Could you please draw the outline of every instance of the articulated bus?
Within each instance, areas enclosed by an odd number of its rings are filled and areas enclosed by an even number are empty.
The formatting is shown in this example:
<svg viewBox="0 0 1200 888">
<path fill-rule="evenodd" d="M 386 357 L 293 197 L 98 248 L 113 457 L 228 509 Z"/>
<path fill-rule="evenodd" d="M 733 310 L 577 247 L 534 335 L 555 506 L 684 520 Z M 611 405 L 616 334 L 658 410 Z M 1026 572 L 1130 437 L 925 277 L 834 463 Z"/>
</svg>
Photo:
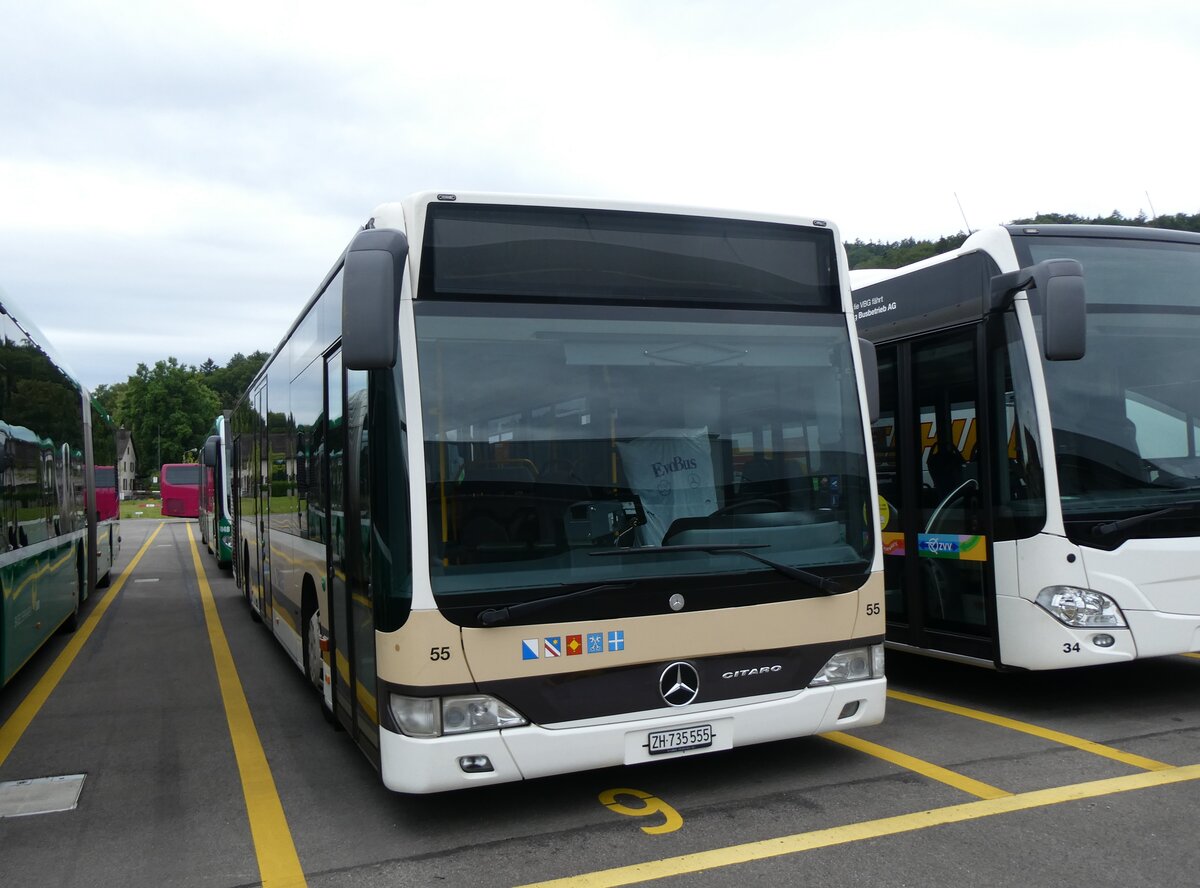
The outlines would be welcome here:
<svg viewBox="0 0 1200 888">
<path fill-rule="evenodd" d="M 873 348 L 854 335 L 844 252 L 836 228 L 825 221 L 546 198 L 429 193 L 382 205 L 344 251 L 234 412 L 235 566 L 249 604 L 321 693 L 326 715 L 350 731 L 392 790 L 420 793 L 656 760 L 877 723 L 884 715 L 883 592 L 863 362 L 874 380 Z"/>
<path fill-rule="evenodd" d="M 1200 235 L 1130 226 L 1006 226 L 975 233 L 958 249 L 854 288 L 857 325 L 878 347 L 882 411 L 873 431 L 881 500 L 889 645 L 999 668 L 1048 669 L 1116 662 L 1200 650 L 1200 454 Z"/>
<path fill-rule="evenodd" d="M 0 292 L 0 397 L 0 685 L 6 685 L 57 629 L 75 629 L 81 604 L 107 576 L 118 551 L 119 535 L 116 517 L 101 517 L 102 510 L 87 508 L 87 504 L 100 502 L 93 469 L 95 457 L 115 463 L 115 440 L 108 422 L 44 337 L 9 296 Z"/>
<path fill-rule="evenodd" d="M 222 414 L 217 417 L 201 451 L 200 466 L 200 482 L 198 494 L 198 517 L 202 542 L 215 557 L 220 567 L 229 567 L 232 562 L 232 532 L 231 521 L 232 517 L 230 448 L 228 415 Z"/>
<path fill-rule="evenodd" d="M 165 517 L 176 517 L 199 518 L 199 491 L 201 479 L 200 465 L 185 463 L 183 464 L 164 464 L 161 468 L 160 480 L 161 514 Z"/>
</svg>

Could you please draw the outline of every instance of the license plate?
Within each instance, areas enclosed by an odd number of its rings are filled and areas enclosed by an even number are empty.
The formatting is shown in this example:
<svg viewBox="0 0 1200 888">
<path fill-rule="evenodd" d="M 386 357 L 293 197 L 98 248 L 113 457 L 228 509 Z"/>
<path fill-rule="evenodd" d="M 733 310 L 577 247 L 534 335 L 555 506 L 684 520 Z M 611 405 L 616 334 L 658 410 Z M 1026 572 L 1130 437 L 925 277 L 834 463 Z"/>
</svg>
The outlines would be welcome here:
<svg viewBox="0 0 1200 888">
<path fill-rule="evenodd" d="M 711 725 L 701 725 L 685 728 L 652 732 L 648 734 L 647 748 L 650 755 L 671 753 L 708 747 L 713 744 L 713 731 Z"/>
</svg>

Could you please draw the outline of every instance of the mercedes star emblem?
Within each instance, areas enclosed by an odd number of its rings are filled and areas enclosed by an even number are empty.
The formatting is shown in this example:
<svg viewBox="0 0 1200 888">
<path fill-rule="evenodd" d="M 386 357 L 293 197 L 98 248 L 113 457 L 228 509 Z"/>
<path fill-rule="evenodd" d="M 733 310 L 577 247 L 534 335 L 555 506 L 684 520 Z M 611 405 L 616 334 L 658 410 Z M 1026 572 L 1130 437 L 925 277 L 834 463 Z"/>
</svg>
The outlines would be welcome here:
<svg viewBox="0 0 1200 888">
<path fill-rule="evenodd" d="M 669 665 L 662 673 L 659 682 L 660 693 L 665 702 L 672 707 L 684 706 L 691 703 L 697 698 L 699 689 L 699 678 L 697 670 L 687 662 L 676 662 Z"/>
</svg>

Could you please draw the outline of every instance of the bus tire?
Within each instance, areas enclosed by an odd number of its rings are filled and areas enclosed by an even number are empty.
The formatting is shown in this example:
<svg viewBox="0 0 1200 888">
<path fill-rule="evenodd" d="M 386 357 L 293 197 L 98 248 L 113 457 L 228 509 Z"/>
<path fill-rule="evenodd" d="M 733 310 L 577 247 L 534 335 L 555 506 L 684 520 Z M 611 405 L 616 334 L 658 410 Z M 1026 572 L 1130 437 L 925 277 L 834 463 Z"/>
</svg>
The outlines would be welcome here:
<svg viewBox="0 0 1200 888">
<path fill-rule="evenodd" d="M 309 682 L 320 694 L 323 690 L 322 683 L 323 677 L 321 665 L 319 634 L 319 615 L 314 609 L 305 623 L 304 630 L 304 653 L 305 675 Z"/>
</svg>

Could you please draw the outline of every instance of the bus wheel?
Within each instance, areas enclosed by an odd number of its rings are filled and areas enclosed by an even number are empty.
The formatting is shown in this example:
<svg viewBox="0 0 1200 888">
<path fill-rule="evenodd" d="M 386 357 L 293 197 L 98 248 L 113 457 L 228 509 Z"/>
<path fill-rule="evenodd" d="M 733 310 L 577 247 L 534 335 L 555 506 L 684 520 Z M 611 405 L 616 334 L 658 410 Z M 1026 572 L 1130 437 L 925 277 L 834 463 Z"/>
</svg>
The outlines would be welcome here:
<svg viewBox="0 0 1200 888">
<path fill-rule="evenodd" d="M 327 722 L 336 726 L 336 720 L 332 711 L 325 706 L 323 660 L 320 643 L 319 613 L 314 610 L 305 626 L 304 649 L 305 672 L 308 679 L 318 693 L 318 702 L 322 715 Z"/>
<path fill-rule="evenodd" d="M 304 649 L 305 653 L 305 672 L 310 682 L 317 691 L 323 695 L 323 676 L 320 643 L 319 616 L 315 610 L 310 617 L 305 627 Z"/>
</svg>

